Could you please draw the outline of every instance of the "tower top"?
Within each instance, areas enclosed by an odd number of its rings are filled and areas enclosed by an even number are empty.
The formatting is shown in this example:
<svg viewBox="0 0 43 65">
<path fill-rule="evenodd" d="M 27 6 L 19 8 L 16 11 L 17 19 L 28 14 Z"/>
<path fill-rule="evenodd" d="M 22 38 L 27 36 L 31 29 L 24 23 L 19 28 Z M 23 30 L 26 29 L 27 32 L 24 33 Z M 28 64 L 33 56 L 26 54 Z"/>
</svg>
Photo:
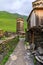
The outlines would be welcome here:
<svg viewBox="0 0 43 65">
<path fill-rule="evenodd" d="M 43 8 L 43 0 L 37 0 L 33 2 L 32 3 L 33 8 Z"/>
<path fill-rule="evenodd" d="M 17 18 L 17 22 L 19 22 L 23 21 L 24 23 L 24 19 L 22 18 Z"/>
<path fill-rule="evenodd" d="M 35 0 L 38 1 L 43 1 L 41 0 Z"/>
</svg>

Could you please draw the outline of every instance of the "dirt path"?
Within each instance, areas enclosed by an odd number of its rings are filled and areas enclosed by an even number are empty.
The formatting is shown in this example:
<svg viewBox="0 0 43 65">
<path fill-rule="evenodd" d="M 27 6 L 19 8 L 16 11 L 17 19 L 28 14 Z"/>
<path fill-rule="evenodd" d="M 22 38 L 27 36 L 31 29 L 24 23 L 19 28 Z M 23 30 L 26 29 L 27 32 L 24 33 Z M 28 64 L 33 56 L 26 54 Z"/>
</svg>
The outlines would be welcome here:
<svg viewBox="0 0 43 65">
<path fill-rule="evenodd" d="M 24 54 L 25 54 L 24 41 L 24 39 L 20 39 L 20 40 L 16 48 L 12 54 L 11 56 L 10 54 L 10 57 L 8 61 L 5 65 L 26 65 L 25 60 Z"/>
<path fill-rule="evenodd" d="M 11 54 L 9 59 L 7 63 L 4 65 L 34 65 L 33 62 L 33 60 L 29 54 L 30 54 L 30 52 L 26 50 L 25 51 L 24 43 L 24 39 L 20 39 L 20 40 L 16 48 L 12 54 Z"/>
</svg>

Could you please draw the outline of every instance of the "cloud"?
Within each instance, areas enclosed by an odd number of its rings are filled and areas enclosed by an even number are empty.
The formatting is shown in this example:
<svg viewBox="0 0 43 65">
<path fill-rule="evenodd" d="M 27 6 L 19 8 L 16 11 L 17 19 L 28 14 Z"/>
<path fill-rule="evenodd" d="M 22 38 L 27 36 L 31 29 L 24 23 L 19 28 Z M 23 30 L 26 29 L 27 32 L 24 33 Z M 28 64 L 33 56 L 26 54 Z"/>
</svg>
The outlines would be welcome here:
<svg viewBox="0 0 43 65">
<path fill-rule="evenodd" d="M 32 8 L 32 2 L 35 0 L 0 0 L 0 10 L 3 11 L 7 11 L 13 13 L 18 13 L 24 15 L 29 15 L 30 12 Z"/>
</svg>

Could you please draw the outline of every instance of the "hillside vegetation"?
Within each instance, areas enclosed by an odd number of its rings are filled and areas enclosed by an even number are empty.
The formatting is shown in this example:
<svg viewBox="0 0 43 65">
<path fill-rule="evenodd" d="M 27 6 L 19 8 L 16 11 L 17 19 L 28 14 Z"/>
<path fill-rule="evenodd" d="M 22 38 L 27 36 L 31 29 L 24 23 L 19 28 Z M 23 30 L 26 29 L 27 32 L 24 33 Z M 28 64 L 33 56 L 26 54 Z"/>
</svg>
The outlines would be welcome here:
<svg viewBox="0 0 43 65">
<path fill-rule="evenodd" d="M 16 19 L 20 17 L 24 18 L 24 31 L 27 26 L 26 22 L 27 16 L 23 16 L 18 14 L 14 14 L 3 11 L 0 11 L 0 29 L 4 29 L 2 30 L 7 31 L 16 32 Z"/>
</svg>

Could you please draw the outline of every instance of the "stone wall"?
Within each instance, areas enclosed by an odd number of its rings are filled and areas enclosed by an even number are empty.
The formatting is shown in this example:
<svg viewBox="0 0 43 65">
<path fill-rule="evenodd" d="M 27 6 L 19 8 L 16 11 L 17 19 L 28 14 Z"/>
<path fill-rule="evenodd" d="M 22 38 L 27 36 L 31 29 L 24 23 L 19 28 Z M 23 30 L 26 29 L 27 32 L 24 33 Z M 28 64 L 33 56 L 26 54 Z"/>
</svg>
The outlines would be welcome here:
<svg viewBox="0 0 43 65">
<path fill-rule="evenodd" d="M 8 53 L 13 46 L 14 48 L 14 43 L 15 45 L 14 40 L 16 37 L 17 36 L 12 36 L 14 37 L 10 37 L 5 40 L 1 40 L 0 43 L 0 64 L 3 59 Z"/>
</svg>

